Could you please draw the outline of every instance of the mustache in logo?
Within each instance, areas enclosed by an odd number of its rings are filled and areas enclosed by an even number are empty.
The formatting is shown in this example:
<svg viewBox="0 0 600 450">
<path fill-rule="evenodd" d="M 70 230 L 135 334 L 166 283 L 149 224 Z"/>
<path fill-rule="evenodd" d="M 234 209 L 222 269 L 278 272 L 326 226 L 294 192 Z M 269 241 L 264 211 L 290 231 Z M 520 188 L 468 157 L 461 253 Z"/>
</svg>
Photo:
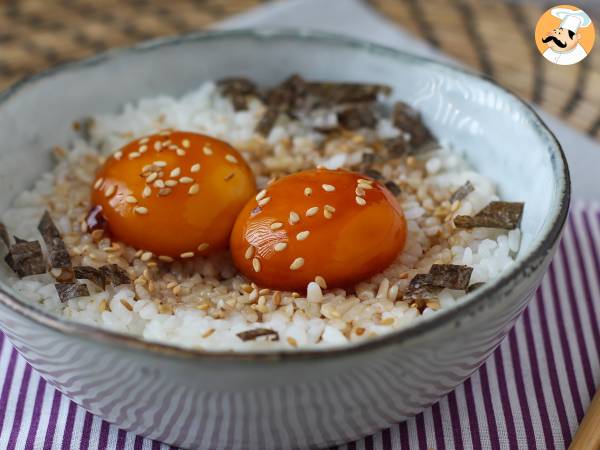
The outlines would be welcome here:
<svg viewBox="0 0 600 450">
<path fill-rule="evenodd" d="M 567 45 L 567 44 L 562 42 L 557 38 L 554 36 L 548 36 L 544 38 L 542 38 L 542 42 L 545 43 L 549 43 L 547 42 L 553 41 L 557 46 L 561 48 L 565 48 Z"/>
</svg>

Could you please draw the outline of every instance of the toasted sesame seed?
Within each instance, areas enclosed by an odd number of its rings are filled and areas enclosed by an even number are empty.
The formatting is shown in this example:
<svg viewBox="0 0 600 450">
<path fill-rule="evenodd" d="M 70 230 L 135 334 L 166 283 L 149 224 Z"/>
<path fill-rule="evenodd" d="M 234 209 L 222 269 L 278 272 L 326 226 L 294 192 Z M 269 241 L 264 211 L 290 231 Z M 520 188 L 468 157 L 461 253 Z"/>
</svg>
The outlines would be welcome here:
<svg viewBox="0 0 600 450">
<path fill-rule="evenodd" d="M 135 212 L 141 215 L 144 215 L 148 213 L 148 209 L 146 207 L 140 206 L 136 206 L 134 209 Z"/>
<path fill-rule="evenodd" d="M 181 157 L 186 155 L 186 151 L 180 148 L 177 148 L 176 150 L 176 154 Z"/>
<path fill-rule="evenodd" d="M 170 139 L 167 139 L 163 141 L 162 142 L 163 147 L 171 146 L 172 142 Z"/>
<path fill-rule="evenodd" d="M 151 164 L 147 164 L 149 165 L 145 165 L 142 169 L 142 173 L 152 171 L 154 168 L 155 167 Z"/>
<path fill-rule="evenodd" d="M 295 211 L 291 211 L 289 214 L 289 223 L 292 225 L 298 223 L 300 219 L 300 217 Z"/>
<path fill-rule="evenodd" d="M 120 160 L 122 157 L 123 156 L 122 151 L 119 151 L 115 152 L 113 156 L 115 160 Z"/>
<path fill-rule="evenodd" d="M 171 257 L 166 255 L 162 255 L 158 256 L 158 259 L 165 262 L 172 262 L 175 260 Z M 168 285 L 167 286 L 168 288 Z"/>
<path fill-rule="evenodd" d="M 306 210 L 305 215 L 309 217 L 317 214 L 319 210 L 319 208 L 317 205 Z"/>
<path fill-rule="evenodd" d="M 318 284 L 321 289 L 326 289 L 327 287 L 327 285 L 325 279 L 321 276 L 316 276 L 315 278 L 315 282 Z"/>
<path fill-rule="evenodd" d="M 306 239 L 310 234 L 310 231 L 306 230 L 305 230 L 298 233 L 297 232 L 296 238 L 297 240 L 302 241 Z"/>
<path fill-rule="evenodd" d="M 329 212 L 334 212 L 336 211 L 335 207 L 334 207 L 330 205 L 327 204 L 324 206 L 324 210 L 331 211 Z"/>
<path fill-rule="evenodd" d="M 102 179 L 104 178 L 99 178 L 99 180 L 98 178 L 94 184 L 94 189 L 98 189 L 100 187 L 104 180 Z"/>
<path fill-rule="evenodd" d="M 263 189 L 255 196 L 256 201 L 260 201 L 262 199 L 266 196 L 267 192 L 265 189 Z"/>
<path fill-rule="evenodd" d="M 161 136 L 169 136 L 171 133 L 172 132 L 168 129 L 164 129 L 166 130 L 162 130 L 159 134 Z"/>
<path fill-rule="evenodd" d="M 245 257 L 246 261 L 247 260 L 253 257 L 255 249 L 253 246 L 250 246 L 246 249 L 244 257 Z"/>
<path fill-rule="evenodd" d="M 185 177 L 181 177 L 179 180 L 180 183 L 187 184 L 193 183 L 194 181 L 191 177 L 183 176 Z"/>
<path fill-rule="evenodd" d="M 215 331 L 215 329 L 213 328 L 208 328 L 201 336 L 202 338 L 206 338 L 212 335 Z"/>
<path fill-rule="evenodd" d="M 197 194 L 198 193 L 200 188 L 199 184 L 195 183 L 188 189 L 188 194 L 193 195 Z"/>
<path fill-rule="evenodd" d="M 270 225 L 271 230 L 275 230 L 279 229 L 283 227 L 283 223 L 279 222 L 275 222 Z"/>
<path fill-rule="evenodd" d="M 142 195 L 144 198 L 148 198 L 151 194 L 152 192 L 151 188 L 149 186 L 145 186 L 143 190 Z"/>
<path fill-rule="evenodd" d="M 259 259 L 255 257 L 252 260 L 252 265 L 255 272 L 260 272 L 261 268 L 261 264 Z"/>
<path fill-rule="evenodd" d="M 107 197 L 107 198 L 111 196 L 115 193 L 116 189 L 116 186 L 113 184 L 112 184 L 108 186 L 108 187 L 105 191 L 105 197 Z"/>
<path fill-rule="evenodd" d="M 153 164 L 154 166 L 162 168 L 167 166 L 167 162 L 166 162 L 162 160 L 156 160 L 158 161 L 154 161 Z"/>
<path fill-rule="evenodd" d="M 140 145 L 141 144 L 145 144 L 148 143 L 149 139 L 148 137 L 144 137 L 142 138 L 138 141 Z"/>
<path fill-rule="evenodd" d="M 182 146 L 185 148 L 189 148 L 190 146 L 190 141 L 187 139 L 183 139 L 182 142 Z"/>
<path fill-rule="evenodd" d="M 226 160 L 234 164 L 238 162 L 237 158 L 233 155 L 229 154 L 228 153 L 225 157 Z"/>
<path fill-rule="evenodd" d="M 201 167 L 200 163 L 195 163 L 197 164 L 192 165 L 190 169 L 191 172 L 194 173 L 198 172 L 199 171 Z"/>
<path fill-rule="evenodd" d="M 363 197 L 365 194 L 365 190 L 361 187 L 357 187 L 355 190 L 355 192 L 356 196 Z"/>
<path fill-rule="evenodd" d="M 203 153 L 208 156 L 212 155 L 213 154 L 213 150 L 208 146 L 204 146 L 203 149 Z"/>
<path fill-rule="evenodd" d="M 293 347 L 297 347 L 298 345 L 297 340 L 295 338 L 291 337 L 287 337 L 287 343 Z"/>
<path fill-rule="evenodd" d="M 160 141 L 156 141 L 153 146 L 154 148 L 154 150 L 159 151 L 162 149 L 162 143 Z"/>
<path fill-rule="evenodd" d="M 286 249 L 288 245 L 286 242 L 278 242 L 273 247 L 276 252 L 280 252 Z"/>
<path fill-rule="evenodd" d="M 161 189 L 165 187 L 164 181 L 162 179 L 158 179 L 154 181 L 153 186 L 157 188 Z"/>
<path fill-rule="evenodd" d="M 306 187 L 304 190 L 304 195 L 308 197 L 309 195 L 310 197 L 312 193 L 312 189 L 310 187 Z"/>
<path fill-rule="evenodd" d="M 373 181 L 372 180 L 364 179 L 359 179 L 358 178 L 357 183 L 364 183 L 369 184 L 369 185 L 373 183 Z"/>
<path fill-rule="evenodd" d="M 153 256 L 152 252 L 147 252 L 149 251 L 142 253 L 140 259 L 145 262 L 150 260 L 152 257 Z"/>
<path fill-rule="evenodd" d="M 138 150 L 139 153 L 142 154 L 140 153 L 145 153 L 148 149 L 147 145 L 141 145 Z"/>
<path fill-rule="evenodd" d="M 170 177 L 176 178 L 176 177 L 180 176 L 181 172 L 181 168 L 179 167 L 174 168 L 176 169 L 171 170 L 170 175 Z"/>
<path fill-rule="evenodd" d="M 364 206 L 366 204 L 366 200 L 362 197 L 356 196 L 355 199 L 356 203 L 361 206 Z"/>
<path fill-rule="evenodd" d="M 290 266 L 290 270 L 296 270 L 300 268 L 304 265 L 304 259 L 301 257 L 299 257 L 295 259 Z"/>
<path fill-rule="evenodd" d="M 335 191 L 335 187 L 333 185 L 327 184 L 323 184 L 321 188 L 327 192 L 331 192 Z"/>
<path fill-rule="evenodd" d="M 165 185 L 169 187 L 173 187 L 177 185 L 179 181 L 170 179 L 165 181 Z"/>
<path fill-rule="evenodd" d="M 172 189 L 170 188 L 163 188 L 159 190 L 158 195 L 161 196 L 165 196 L 169 195 L 172 191 Z"/>
<path fill-rule="evenodd" d="M 373 189 L 373 186 L 369 184 L 363 183 L 358 183 L 357 185 L 357 189 L 359 188 L 364 190 L 368 190 Z"/>
<path fill-rule="evenodd" d="M 208 249 L 210 245 L 209 243 L 201 243 L 197 248 L 198 251 L 201 252 L 202 252 Z"/>
<path fill-rule="evenodd" d="M 324 217 L 327 219 L 331 219 L 333 217 L 333 213 L 330 210 L 324 209 L 323 212 Z"/>
<path fill-rule="evenodd" d="M 138 152 L 131 152 L 128 156 L 129 159 L 132 160 L 140 157 L 142 155 Z"/>
<path fill-rule="evenodd" d="M 185 252 L 180 254 L 180 257 L 184 259 L 189 258 L 195 257 L 194 256 L 194 252 L 190 252 Z"/>
<path fill-rule="evenodd" d="M 233 178 L 235 174 L 235 173 L 232 172 L 230 173 L 224 177 L 224 180 L 227 181 Z"/>
<path fill-rule="evenodd" d="M 158 178 L 158 173 L 154 172 L 153 171 L 146 179 L 146 183 L 151 183 Z"/>
<path fill-rule="evenodd" d="M 130 195 L 125 198 L 126 202 L 131 204 L 136 203 L 137 203 L 137 201 L 136 197 Z"/>
<path fill-rule="evenodd" d="M 260 206 L 263 206 L 267 204 L 270 201 L 271 197 L 266 197 L 262 199 L 258 202 L 259 207 Z"/>
</svg>

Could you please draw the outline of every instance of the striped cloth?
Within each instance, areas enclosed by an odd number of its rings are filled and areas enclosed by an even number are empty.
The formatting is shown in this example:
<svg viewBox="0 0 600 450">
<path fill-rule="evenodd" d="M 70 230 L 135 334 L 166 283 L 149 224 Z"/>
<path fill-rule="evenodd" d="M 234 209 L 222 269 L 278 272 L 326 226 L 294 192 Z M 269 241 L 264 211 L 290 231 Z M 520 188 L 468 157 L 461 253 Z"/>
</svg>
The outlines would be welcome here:
<svg viewBox="0 0 600 450">
<path fill-rule="evenodd" d="M 600 205 L 575 204 L 572 209 L 562 242 L 540 289 L 510 334 L 481 369 L 456 390 L 415 418 L 357 442 L 346 444 L 340 448 L 361 449 L 562 449 L 567 447 L 600 380 Z M 0 449 L 167 449 L 171 447 L 123 431 L 86 412 L 45 382 L 15 351 L 0 333 Z"/>
</svg>

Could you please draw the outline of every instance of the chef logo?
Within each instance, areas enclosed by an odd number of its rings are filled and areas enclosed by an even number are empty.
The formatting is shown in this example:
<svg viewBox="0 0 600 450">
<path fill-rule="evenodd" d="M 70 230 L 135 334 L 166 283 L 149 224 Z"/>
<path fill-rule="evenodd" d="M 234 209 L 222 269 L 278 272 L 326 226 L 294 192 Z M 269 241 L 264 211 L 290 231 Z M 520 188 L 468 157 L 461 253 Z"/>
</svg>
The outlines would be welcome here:
<svg viewBox="0 0 600 450">
<path fill-rule="evenodd" d="M 594 44 L 595 34 L 594 26 L 589 16 L 582 10 L 574 6 L 566 5 L 560 5 L 550 9 L 543 14 L 538 21 L 535 32 L 535 39 L 538 49 L 547 60 L 558 65 L 571 65 L 579 62 L 584 59 L 591 50 Z"/>
</svg>

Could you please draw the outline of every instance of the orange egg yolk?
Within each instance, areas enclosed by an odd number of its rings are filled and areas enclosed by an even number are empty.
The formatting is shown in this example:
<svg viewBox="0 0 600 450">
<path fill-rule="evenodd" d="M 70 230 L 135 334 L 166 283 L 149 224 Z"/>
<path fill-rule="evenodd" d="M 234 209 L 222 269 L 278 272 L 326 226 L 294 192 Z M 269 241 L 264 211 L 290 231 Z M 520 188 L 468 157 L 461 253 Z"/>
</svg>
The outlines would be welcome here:
<svg viewBox="0 0 600 450">
<path fill-rule="evenodd" d="M 191 257 L 227 247 L 230 233 L 237 216 L 244 205 L 256 192 L 254 177 L 249 167 L 240 154 L 228 143 L 200 134 L 177 131 L 164 131 L 131 142 L 109 157 L 97 173 L 92 192 L 92 206 L 100 206 L 112 235 L 117 239 L 136 248 L 151 252 L 164 259 Z"/>
<path fill-rule="evenodd" d="M 244 275 L 261 286 L 284 290 L 302 290 L 317 277 L 322 277 L 328 287 L 342 287 L 354 284 L 383 270 L 395 259 L 404 246 L 406 238 L 406 222 L 400 206 L 392 194 L 376 181 L 360 174 L 339 170 L 318 169 L 286 176 L 272 183 L 248 202 L 238 216 L 231 235 L 230 246 L 234 263 Z"/>
</svg>

